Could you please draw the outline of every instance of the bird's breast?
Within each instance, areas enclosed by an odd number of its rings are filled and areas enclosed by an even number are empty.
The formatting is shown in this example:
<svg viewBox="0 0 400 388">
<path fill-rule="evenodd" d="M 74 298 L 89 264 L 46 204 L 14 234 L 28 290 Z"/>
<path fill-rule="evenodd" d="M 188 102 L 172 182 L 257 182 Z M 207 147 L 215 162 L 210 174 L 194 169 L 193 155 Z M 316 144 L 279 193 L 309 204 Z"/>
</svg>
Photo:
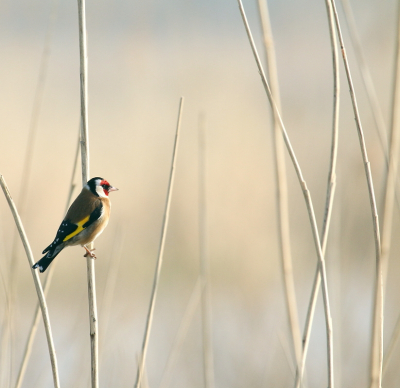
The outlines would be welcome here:
<svg viewBox="0 0 400 388">
<path fill-rule="evenodd" d="M 83 230 L 77 235 L 73 239 L 70 245 L 86 245 L 94 241 L 103 231 L 107 225 L 109 220 L 110 214 L 110 202 L 108 198 L 101 198 L 102 204 L 103 204 L 101 216 L 94 222 L 85 229 Z"/>
</svg>

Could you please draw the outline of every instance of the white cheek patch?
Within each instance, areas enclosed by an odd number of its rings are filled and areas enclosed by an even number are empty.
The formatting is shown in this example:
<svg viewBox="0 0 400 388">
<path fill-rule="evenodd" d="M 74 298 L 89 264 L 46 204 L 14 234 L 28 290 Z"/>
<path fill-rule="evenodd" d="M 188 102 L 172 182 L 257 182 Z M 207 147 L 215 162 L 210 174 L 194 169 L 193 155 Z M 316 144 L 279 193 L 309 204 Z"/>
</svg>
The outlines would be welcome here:
<svg viewBox="0 0 400 388">
<path fill-rule="evenodd" d="M 107 196 L 104 192 L 103 188 L 100 186 L 96 186 L 96 191 L 100 198 L 101 197 L 107 197 Z"/>
</svg>

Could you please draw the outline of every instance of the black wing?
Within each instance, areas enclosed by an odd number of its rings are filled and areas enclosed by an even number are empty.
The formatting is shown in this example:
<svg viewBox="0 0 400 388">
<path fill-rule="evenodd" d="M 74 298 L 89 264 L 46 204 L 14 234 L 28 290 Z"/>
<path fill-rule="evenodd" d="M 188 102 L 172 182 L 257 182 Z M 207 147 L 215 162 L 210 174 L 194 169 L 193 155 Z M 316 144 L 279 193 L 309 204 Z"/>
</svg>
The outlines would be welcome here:
<svg viewBox="0 0 400 388">
<path fill-rule="evenodd" d="M 58 230 L 55 238 L 53 242 L 42 252 L 43 254 L 53 249 L 59 245 L 77 235 L 96 221 L 102 216 L 103 205 L 101 201 L 99 201 L 99 205 L 94 209 L 90 215 L 80 221 L 76 224 L 68 220 L 63 220 Z"/>
<path fill-rule="evenodd" d="M 83 228 L 85 229 L 96 221 L 101 217 L 103 209 L 103 204 L 100 200 L 99 203 L 99 204 L 93 211 L 90 215 L 89 220 L 85 223 L 83 224 Z"/>
<path fill-rule="evenodd" d="M 78 227 L 78 225 L 72 223 L 68 220 L 63 220 L 57 232 L 56 236 L 54 240 L 42 253 L 43 254 L 61 244 L 67 236 L 74 232 L 75 232 Z"/>
</svg>

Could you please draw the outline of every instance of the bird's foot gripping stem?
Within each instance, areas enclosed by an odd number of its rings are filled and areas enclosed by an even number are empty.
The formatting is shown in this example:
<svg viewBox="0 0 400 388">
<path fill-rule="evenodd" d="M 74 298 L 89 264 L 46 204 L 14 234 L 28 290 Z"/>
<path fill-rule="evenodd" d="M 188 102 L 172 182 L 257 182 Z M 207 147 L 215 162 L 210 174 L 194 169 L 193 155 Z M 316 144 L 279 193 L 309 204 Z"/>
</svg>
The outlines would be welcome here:
<svg viewBox="0 0 400 388">
<path fill-rule="evenodd" d="M 86 257 L 90 256 L 92 258 L 97 259 L 97 257 L 95 255 L 93 251 L 95 250 L 95 248 L 92 250 L 90 250 L 85 246 L 82 247 L 86 250 L 86 254 L 83 256 Z"/>
</svg>

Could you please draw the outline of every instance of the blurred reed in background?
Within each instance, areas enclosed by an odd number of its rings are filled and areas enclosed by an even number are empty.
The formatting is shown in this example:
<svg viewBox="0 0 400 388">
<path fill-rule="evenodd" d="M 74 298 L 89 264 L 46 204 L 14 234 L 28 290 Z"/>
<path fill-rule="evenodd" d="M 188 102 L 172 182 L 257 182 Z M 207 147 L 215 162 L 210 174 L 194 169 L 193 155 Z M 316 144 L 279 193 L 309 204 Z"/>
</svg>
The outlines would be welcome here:
<svg viewBox="0 0 400 388">
<path fill-rule="evenodd" d="M 157 1 L 137 3 L 121 0 L 90 2 L 86 4 L 89 65 L 89 105 L 91 176 L 103 176 L 121 190 L 112 197 L 112 215 L 108 228 L 96 242 L 97 298 L 99 313 L 100 357 L 100 386 L 111 387 L 133 386 L 135 379 L 156 262 L 170 166 L 179 96 L 186 96 L 164 259 L 146 365 L 146 377 L 151 388 L 167 381 L 174 387 L 204 387 L 203 369 L 201 303 L 196 293 L 200 267 L 199 222 L 199 117 L 204 117 L 207 224 L 205 228 L 209 263 L 212 344 L 215 387 L 292 387 L 296 368 L 285 302 L 279 253 L 276 194 L 270 107 L 258 75 L 236 1 Z M 0 170 L 17 202 L 24 191 L 27 203 L 20 214 L 36 260 L 53 235 L 62 218 L 69 191 L 80 117 L 77 3 L 60 1 L 54 14 L 52 1 L 4 1 L 0 6 L 0 146 Z M 341 109 L 336 191 L 329 238 L 325 256 L 332 313 L 336 386 L 368 386 L 375 273 L 374 241 L 367 187 L 344 71 L 341 64 Z M 313 198 L 318 226 L 322 226 L 331 142 L 332 110 L 332 64 L 329 32 L 324 1 L 310 0 L 302 3 L 270 1 L 268 5 L 274 38 L 280 87 L 282 117 Z M 90 349 L 88 335 L 86 263 L 80 248 L 71 248 L 60 254 L 47 299 L 58 360 L 61 386 L 90 386 Z M 11 259 L 15 226 L 4 198 L 0 202 L 0 387 L 14 387 L 37 299 L 22 245 L 18 242 L 16 259 Z M 352 1 L 356 26 L 389 134 L 397 24 L 397 3 L 393 1 Z M 304 199 L 286 152 L 290 232 L 295 290 L 301 331 L 304 325 L 317 260 Z M 383 208 L 386 167 L 384 154 L 341 9 L 338 4 L 374 181 L 380 216 Z M 400 313 L 399 274 L 399 206 L 395 201 L 391 251 L 385 298 L 384 355 Z M 326 386 L 326 338 L 322 300 L 318 301 L 304 377 L 307 387 Z M 44 331 L 40 323 L 23 387 L 52 387 L 52 378 Z M 385 388 L 400 385 L 399 349 L 395 346 L 383 378 Z M 256 2 L 243 2 L 258 48 L 262 52 L 262 36 Z M 187 310 L 193 309 L 168 379 L 163 374 Z M 49 27 L 51 35 L 40 106 L 35 108 L 38 83 Z M 29 176 L 23 181 L 25 155 L 29 146 L 32 153 Z M 35 140 L 28 140 L 34 109 L 38 109 Z M 80 175 L 75 175 L 76 195 L 80 189 Z M 15 279 L 10 277 L 11 266 L 15 266 Z"/>
</svg>

